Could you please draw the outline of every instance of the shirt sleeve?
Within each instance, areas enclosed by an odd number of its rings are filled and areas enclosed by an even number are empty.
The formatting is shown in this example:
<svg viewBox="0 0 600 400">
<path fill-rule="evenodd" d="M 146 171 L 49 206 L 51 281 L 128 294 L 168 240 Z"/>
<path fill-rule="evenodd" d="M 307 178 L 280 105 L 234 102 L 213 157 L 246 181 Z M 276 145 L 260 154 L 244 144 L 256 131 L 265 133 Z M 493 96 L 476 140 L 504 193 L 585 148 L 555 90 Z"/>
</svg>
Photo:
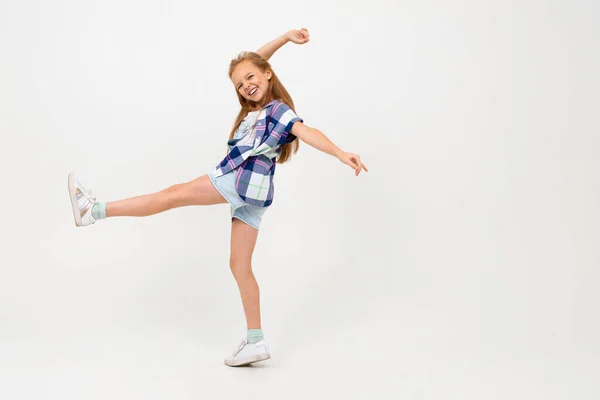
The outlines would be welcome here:
<svg viewBox="0 0 600 400">
<path fill-rule="evenodd" d="M 284 103 L 281 102 L 276 105 L 271 119 L 269 123 L 270 137 L 274 139 L 272 147 L 279 145 L 287 144 L 293 142 L 297 137 L 290 132 L 294 123 L 299 122 L 303 122 L 302 118 L 298 117 L 294 111 L 290 107 Z"/>
</svg>

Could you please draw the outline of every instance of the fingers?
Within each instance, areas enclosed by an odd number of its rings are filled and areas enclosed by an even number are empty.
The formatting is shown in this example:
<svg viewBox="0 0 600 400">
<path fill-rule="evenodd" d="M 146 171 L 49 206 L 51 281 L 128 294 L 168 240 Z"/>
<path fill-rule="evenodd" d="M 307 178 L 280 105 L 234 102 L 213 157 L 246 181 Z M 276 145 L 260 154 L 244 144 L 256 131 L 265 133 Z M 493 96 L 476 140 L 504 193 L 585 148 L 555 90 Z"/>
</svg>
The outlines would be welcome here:
<svg viewBox="0 0 600 400">
<path fill-rule="evenodd" d="M 301 34 L 305 41 L 309 41 L 309 37 L 310 37 L 308 30 L 306 28 L 302 28 L 300 31 Z"/>
<path fill-rule="evenodd" d="M 357 176 L 359 175 L 363 168 L 363 164 L 359 162 L 359 166 L 356 171 L 355 174 Z"/>
<path fill-rule="evenodd" d="M 363 169 L 367 172 L 368 172 L 368 170 L 366 166 L 361 162 L 360 158 L 361 157 L 357 155 L 353 155 L 349 157 L 350 166 L 355 170 L 355 175 L 358 176 Z"/>
<path fill-rule="evenodd" d="M 355 174 L 357 177 L 360 171 L 360 164 L 357 160 L 355 156 L 350 156 L 348 159 L 348 165 L 349 165 L 354 169 L 355 173 Z"/>
<path fill-rule="evenodd" d="M 364 165 L 360 159 L 360 156 L 357 156 L 358 160 L 359 165 L 360 163 L 360 168 L 366 170 L 364 171 L 368 172 L 368 170 L 366 166 L 367 165 Z"/>
</svg>

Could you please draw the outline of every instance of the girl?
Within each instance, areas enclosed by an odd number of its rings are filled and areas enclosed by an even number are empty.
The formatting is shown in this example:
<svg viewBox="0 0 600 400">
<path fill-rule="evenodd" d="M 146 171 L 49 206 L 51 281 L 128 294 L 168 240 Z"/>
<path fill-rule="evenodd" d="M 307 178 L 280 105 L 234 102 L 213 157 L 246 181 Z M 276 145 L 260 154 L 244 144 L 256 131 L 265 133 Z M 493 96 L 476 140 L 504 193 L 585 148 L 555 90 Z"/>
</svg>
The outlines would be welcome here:
<svg viewBox="0 0 600 400">
<path fill-rule="evenodd" d="M 267 61 L 281 46 L 289 41 L 302 45 L 310 40 L 307 29 L 290 31 L 262 47 L 256 52 L 243 52 L 230 62 L 229 75 L 241 107 L 229 137 L 227 155 L 211 172 L 189 182 L 177 184 L 158 192 L 112 202 L 98 202 L 90 191 L 80 184 L 74 173 L 68 175 L 68 186 L 75 222 L 78 227 L 90 225 L 101 219 L 119 216 L 149 216 L 178 207 L 194 205 L 210 205 L 226 203 L 230 205 L 232 221 L 230 267 L 239 289 L 247 325 L 247 335 L 232 355 L 224 359 L 227 366 L 241 366 L 270 358 L 270 352 L 261 330 L 259 288 L 252 271 L 251 261 L 262 216 L 273 201 L 274 188 L 273 181 L 276 164 L 286 162 L 298 149 L 299 139 L 321 151 L 335 157 L 352 168 L 357 177 L 362 170 L 368 171 L 358 155 L 342 151 L 321 132 L 304 124 L 302 119 L 295 114 L 293 101 Z"/>
</svg>

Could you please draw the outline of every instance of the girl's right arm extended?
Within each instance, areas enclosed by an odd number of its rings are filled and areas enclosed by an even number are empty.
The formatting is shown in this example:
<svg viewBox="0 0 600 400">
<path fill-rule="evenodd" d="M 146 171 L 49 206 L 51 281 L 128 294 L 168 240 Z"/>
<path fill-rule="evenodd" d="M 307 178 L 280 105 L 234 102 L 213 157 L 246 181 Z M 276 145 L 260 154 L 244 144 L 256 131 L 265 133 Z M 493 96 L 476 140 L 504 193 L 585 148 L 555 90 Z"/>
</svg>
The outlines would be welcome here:
<svg viewBox="0 0 600 400">
<path fill-rule="evenodd" d="M 309 145 L 323 152 L 339 159 L 340 161 L 354 169 L 356 177 L 358 176 L 363 169 L 367 172 L 369 171 L 357 154 L 346 152 L 342 150 L 330 140 L 327 136 L 317 129 L 308 126 L 300 122 L 295 122 L 292 127 L 290 132 Z"/>
</svg>

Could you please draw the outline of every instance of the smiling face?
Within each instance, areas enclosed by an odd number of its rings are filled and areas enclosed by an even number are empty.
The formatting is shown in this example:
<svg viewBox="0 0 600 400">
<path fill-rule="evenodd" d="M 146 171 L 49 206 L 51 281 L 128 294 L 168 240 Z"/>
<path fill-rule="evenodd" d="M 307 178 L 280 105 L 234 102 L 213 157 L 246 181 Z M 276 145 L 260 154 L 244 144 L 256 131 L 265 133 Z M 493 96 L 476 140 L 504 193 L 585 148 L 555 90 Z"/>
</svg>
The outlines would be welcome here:
<svg viewBox="0 0 600 400">
<path fill-rule="evenodd" d="M 268 90 L 270 80 L 272 75 L 268 69 L 264 73 L 250 61 L 244 61 L 235 68 L 231 76 L 231 80 L 239 94 L 248 101 L 262 105 L 262 103 Z"/>
</svg>

